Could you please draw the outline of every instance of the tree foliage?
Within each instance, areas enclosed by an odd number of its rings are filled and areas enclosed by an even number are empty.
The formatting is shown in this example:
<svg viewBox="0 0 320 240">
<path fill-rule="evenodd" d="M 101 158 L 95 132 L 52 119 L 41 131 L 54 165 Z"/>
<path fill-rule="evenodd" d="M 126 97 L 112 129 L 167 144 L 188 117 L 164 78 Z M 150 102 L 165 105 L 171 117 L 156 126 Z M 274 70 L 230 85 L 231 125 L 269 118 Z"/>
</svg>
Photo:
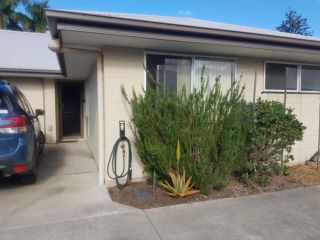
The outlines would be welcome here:
<svg viewBox="0 0 320 240">
<path fill-rule="evenodd" d="M 26 6 L 28 3 L 28 1 L 16 0 L 0 0 L 0 29 L 18 30 L 22 31 L 23 30 L 27 30 L 28 22 L 29 24 L 29 19 L 26 15 L 21 12 L 18 12 L 17 9 L 20 5 L 22 5 Z"/>
<path fill-rule="evenodd" d="M 289 9 L 286 13 L 285 18 L 280 25 L 276 29 L 281 32 L 284 32 L 298 34 L 307 36 L 311 36 L 313 35 L 313 31 L 310 30 L 310 27 L 307 21 L 308 20 L 301 15 L 300 15 L 295 11 L 291 9 Z"/>
<path fill-rule="evenodd" d="M 19 31 L 44 32 L 47 30 L 47 24 L 44 9 L 48 7 L 48 1 L 41 1 L 19 0 L 0 0 L 0 29 L 17 30 Z M 24 9 L 21 11 L 19 11 L 20 8 Z"/>
<path fill-rule="evenodd" d="M 35 32 L 45 32 L 47 29 L 47 22 L 45 14 L 45 9 L 48 8 L 48 1 L 38 2 L 37 0 L 36 2 L 32 2 L 32 3 L 26 6 L 26 12 L 28 13 L 29 17 L 29 30 Z"/>
</svg>

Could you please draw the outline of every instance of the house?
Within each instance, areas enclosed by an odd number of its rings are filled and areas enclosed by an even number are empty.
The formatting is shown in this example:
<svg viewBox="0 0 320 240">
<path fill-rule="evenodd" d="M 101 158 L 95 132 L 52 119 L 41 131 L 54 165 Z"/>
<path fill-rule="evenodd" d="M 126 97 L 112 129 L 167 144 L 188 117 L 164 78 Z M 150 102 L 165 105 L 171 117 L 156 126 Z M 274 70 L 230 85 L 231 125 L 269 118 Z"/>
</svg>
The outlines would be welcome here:
<svg viewBox="0 0 320 240">
<path fill-rule="evenodd" d="M 297 162 L 307 160 L 317 151 L 318 141 L 318 132 L 320 80 L 320 38 L 309 37 L 266 30 L 186 18 L 109 13 L 57 10 L 50 9 L 46 11 L 50 34 L 25 33 L 5 31 L 0 31 L 0 40 L 6 43 L 1 45 L 1 54 L 0 65 L 0 77 L 6 77 L 19 87 L 30 99 L 34 108 L 45 108 L 46 114 L 41 122 L 48 142 L 55 143 L 64 140 L 79 138 L 85 139 L 99 167 L 99 180 L 101 184 L 109 181 L 105 170 L 114 142 L 119 137 L 118 120 L 129 120 L 130 114 L 129 109 L 121 94 L 120 88 L 123 84 L 130 94 L 132 87 L 140 93 L 150 79 L 146 74 L 145 68 L 151 73 L 152 77 L 173 88 L 178 90 L 184 85 L 190 90 L 199 85 L 201 71 L 204 64 L 208 70 L 208 76 L 212 82 L 219 75 L 224 89 L 231 86 L 232 81 L 239 80 L 246 86 L 245 98 L 249 101 L 253 99 L 255 78 L 257 79 L 256 90 L 257 97 L 284 101 L 285 81 L 287 93 L 286 104 L 294 108 L 298 117 L 307 127 L 303 141 L 297 143 L 294 147 L 293 152 Z M 139 179 L 144 177 L 143 167 L 135 151 L 133 151 L 133 179 Z M 126 131 L 129 138 L 133 140 L 131 131 Z M 48 44 L 52 52 L 48 51 Z"/>
</svg>

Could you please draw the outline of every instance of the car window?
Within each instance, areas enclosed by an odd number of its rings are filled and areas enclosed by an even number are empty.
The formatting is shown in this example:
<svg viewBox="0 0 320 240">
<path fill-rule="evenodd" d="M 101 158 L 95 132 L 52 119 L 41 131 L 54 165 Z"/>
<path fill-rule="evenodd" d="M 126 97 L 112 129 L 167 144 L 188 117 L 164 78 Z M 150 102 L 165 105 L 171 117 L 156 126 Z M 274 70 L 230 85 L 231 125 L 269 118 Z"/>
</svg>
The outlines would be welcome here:
<svg viewBox="0 0 320 240">
<path fill-rule="evenodd" d="M 7 97 L 4 95 L 0 93 L 0 114 L 7 114 L 10 110 L 11 109 L 10 104 Z"/>
<path fill-rule="evenodd" d="M 29 102 L 25 96 L 26 95 L 22 95 L 24 94 L 20 92 L 20 94 L 22 98 L 25 103 L 26 106 L 28 110 L 28 113 L 33 116 L 34 114 L 33 110 Z"/>
<path fill-rule="evenodd" d="M 18 105 L 28 114 L 30 115 L 30 110 L 29 110 L 27 105 L 22 96 L 20 92 L 16 90 L 14 93 L 15 96 L 17 100 Z"/>
</svg>

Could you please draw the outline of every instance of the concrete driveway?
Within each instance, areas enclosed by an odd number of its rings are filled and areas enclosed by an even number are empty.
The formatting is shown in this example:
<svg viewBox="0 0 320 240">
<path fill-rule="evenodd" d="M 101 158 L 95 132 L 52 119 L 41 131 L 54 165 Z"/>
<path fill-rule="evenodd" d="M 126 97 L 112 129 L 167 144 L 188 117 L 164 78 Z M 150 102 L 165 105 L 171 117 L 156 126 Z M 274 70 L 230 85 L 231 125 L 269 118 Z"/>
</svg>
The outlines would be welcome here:
<svg viewBox="0 0 320 240">
<path fill-rule="evenodd" d="M 39 177 L 36 185 L 26 186 L 22 186 L 11 181 L 3 180 L 0 183 L 0 231 L 6 229 L 12 229 L 42 224 L 46 224 L 72 220 L 76 219 L 103 215 L 121 211 L 125 211 L 129 208 L 117 204 L 113 204 L 104 188 L 98 185 L 98 171 L 97 166 L 84 142 L 76 142 L 72 143 L 63 143 L 46 145 L 40 161 L 39 170 Z M 0 240 L 2 238 L 0 233 Z"/>
<path fill-rule="evenodd" d="M 211 239 L 220 240 L 320 240 L 320 187 L 303 188 L 287 191 L 257 195 L 232 199 L 225 199 L 153 209 L 142 211 L 111 202 L 105 190 L 97 185 L 97 169 L 85 146 L 80 144 L 67 144 L 47 146 L 43 156 L 44 162 L 40 170 L 40 179 L 36 185 L 26 187 L 8 183 L 0 183 L 0 240 L 7 240 L 87 240 L 115 240 L 119 239 L 154 240 L 177 240 Z"/>
</svg>

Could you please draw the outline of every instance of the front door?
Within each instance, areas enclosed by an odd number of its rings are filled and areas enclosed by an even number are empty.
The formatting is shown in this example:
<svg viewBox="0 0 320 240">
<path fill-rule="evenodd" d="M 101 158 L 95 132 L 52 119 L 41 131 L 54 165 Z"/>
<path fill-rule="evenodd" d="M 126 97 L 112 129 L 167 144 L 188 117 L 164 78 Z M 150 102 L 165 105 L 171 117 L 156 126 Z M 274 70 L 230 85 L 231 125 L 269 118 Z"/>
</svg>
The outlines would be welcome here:
<svg viewBox="0 0 320 240">
<path fill-rule="evenodd" d="M 83 107 L 83 83 L 61 83 L 59 84 L 60 116 L 60 135 L 62 139 L 70 139 L 79 138 L 83 137 L 83 121 L 82 117 Z"/>
</svg>

